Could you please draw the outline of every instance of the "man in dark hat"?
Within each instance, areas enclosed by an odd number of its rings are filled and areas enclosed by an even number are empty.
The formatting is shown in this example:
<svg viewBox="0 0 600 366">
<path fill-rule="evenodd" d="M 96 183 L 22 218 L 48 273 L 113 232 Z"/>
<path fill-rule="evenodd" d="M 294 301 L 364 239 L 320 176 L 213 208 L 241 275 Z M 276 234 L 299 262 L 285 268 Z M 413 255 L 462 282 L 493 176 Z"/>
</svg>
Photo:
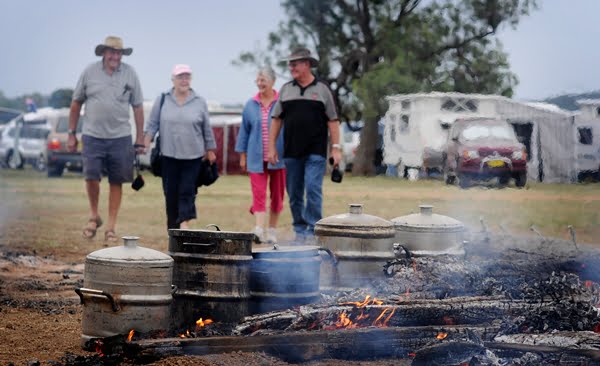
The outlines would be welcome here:
<svg viewBox="0 0 600 366">
<path fill-rule="evenodd" d="M 273 118 L 269 135 L 269 161 L 274 165 L 279 159 L 275 143 L 282 127 L 284 136 L 284 160 L 286 168 L 286 183 L 293 220 L 293 227 L 296 234 L 296 242 L 300 243 L 313 239 L 315 223 L 322 218 L 322 185 L 325 172 L 328 144 L 327 138 L 329 132 L 330 140 L 330 154 L 333 161 L 333 166 L 337 167 L 341 160 L 339 121 L 333 94 L 326 83 L 316 78 L 311 71 L 311 67 L 316 67 L 319 61 L 305 48 L 297 48 L 286 58 L 293 80 L 283 85 L 280 91 L 280 96 L 272 112 Z"/>
<path fill-rule="evenodd" d="M 82 73 L 75 88 L 69 116 L 68 147 L 70 151 L 76 151 L 78 142 L 76 132 L 82 106 L 85 102 L 85 123 L 82 129 L 82 157 L 86 187 L 90 208 L 90 215 L 82 234 L 84 238 L 91 239 L 95 236 L 98 229 L 103 223 L 98 212 L 98 205 L 100 189 L 100 181 L 104 169 L 108 174 L 109 187 L 108 208 L 108 222 L 104 237 L 105 241 L 116 242 L 118 238 L 115 233 L 117 215 L 121 204 L 122 184 L 133 180 L 133 162 L 135 154 L 144 153 L 143 126 L 143 98 L 139 80 L 134 69 L 121 61 L 122 56 L 131 54 L 133 49 L 123 47 L 122 38 L 110 36 L 95 48 L 95 56 L 102 56 L 102 60 L 89 65 Z M 132 133 L 129 121 L 129 105 L 133 107 L 136 130 L 135 146 L 132 146 Z"/>
</svg>

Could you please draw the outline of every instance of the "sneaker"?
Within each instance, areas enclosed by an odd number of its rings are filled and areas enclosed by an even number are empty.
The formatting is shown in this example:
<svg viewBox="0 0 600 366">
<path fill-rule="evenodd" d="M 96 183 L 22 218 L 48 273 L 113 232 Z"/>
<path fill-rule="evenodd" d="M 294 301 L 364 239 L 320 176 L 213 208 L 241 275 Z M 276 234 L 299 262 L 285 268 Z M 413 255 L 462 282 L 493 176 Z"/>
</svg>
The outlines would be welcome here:
<svg viewBox="0 0 600 366">
<path fill-rule="evenodd" d="M 266 238 L 266 242 L 270 244 L 277 243 L 277 230 L 278 229 L 269 227 L 267 230 Z"/>
<path fill-rule="evenodd" d="M 253 232 L 257 238 L 259 242 L 264 242 L 264 230 L 262 227 L 256 226 Z"/>
</svg>

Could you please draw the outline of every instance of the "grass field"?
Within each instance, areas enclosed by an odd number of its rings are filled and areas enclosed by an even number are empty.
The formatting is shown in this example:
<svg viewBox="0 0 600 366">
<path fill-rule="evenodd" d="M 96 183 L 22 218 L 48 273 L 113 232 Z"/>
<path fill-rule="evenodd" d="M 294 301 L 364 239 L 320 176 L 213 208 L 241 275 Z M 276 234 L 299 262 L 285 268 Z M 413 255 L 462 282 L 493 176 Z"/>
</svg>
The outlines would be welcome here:
<svg viewBox="0 0 600 366">
<path fill-rule="evenodd" d="M 476 187 L 466 190 L 444 185 L 441 181 L 421 181 L 413 182 L 386 177 L 363 178 L 346 175 L 342 184 L 335 184 L 327 179 L 324 184 L 324 217 L 346 212 L 349 203 L 362 203 L 366 213 L 388 219 L 418 212 L 418 204 L 433 204 L 435 213 L 447 215 L 462 221 L 473 231 L 481 230 L 481 217 L 491 231 L 505 231 L 519 235 L 537 235 L 529 229 L 532 225 L 544 236 L 570 238 L 566 225 L 574 225 L 578 242 L 600 245 L 600 184 L 579 185 L 531 184 L 525 189 Z M 81 230 L 89 217 L 83 179 L 80 175 L 68 173 L 62 178 L 48 179 L 45 174 L 29 170 L 0 170 L 0 245 L 14 249 L 35 249 L 38 253 L 79 257 L 104 246 L 102 228 L 95 240 L 89 241 L 81 238 Z M 117 228 L 117 235 L 137 235 L 144 246 L 166 251 L 168 238 L 165 228 L 164 200 L 160 180 L 145 172 L 146 187 L 136 192 L 126 185 Z M 248 177 L 244 176 L 222 176 L 214 185 L 200 189 L 197 200 L 198 218 L 193 227 L 200 229 L 211 223 L 219 225 L 222 230 L 237 231 L 251 231 L 254 219 L 248 212 L 251 199 Z M 291 218 L 287 202 L 280 220 L 282 237 L 291 237 Z M 100 202 L 101 216 L 106 219 L 107 205 L 107 183 L 103 181 Z"/>
</svg>

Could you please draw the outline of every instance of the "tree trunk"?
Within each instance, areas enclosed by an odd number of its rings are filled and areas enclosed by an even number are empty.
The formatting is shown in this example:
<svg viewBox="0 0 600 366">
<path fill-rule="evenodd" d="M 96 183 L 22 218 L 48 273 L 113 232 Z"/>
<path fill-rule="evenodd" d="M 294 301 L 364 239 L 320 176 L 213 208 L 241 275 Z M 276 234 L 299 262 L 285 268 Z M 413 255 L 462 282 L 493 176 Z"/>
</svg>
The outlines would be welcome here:
<svg viewBox="0 0 600 366">
<path fill-rule="evenodd" d="M 375 156 L 375 151 L 377 147 L 378 134 L 377 119 L 372 120 L 366 120 L 363 128 L 361 131 L 360 142 L 355 155 L 353 163 L 352 174 L 356 176 L 371 176 L 375 175 L 375 166 L 374 162 Z"/>
</svg>

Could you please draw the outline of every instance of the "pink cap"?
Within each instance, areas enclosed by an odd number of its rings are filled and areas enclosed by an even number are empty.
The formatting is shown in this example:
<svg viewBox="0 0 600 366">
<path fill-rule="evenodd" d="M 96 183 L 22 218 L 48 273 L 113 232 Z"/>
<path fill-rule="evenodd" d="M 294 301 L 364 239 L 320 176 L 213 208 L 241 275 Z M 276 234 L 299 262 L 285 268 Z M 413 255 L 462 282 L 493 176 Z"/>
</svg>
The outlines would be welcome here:
<svg viewBox="0 0 600 366">
<path fill-rule="evenodd" d="M 172 71 L 172 76 L 175 76 L 186 73 L 190 74 L 193 72 L 192 71 L 190 66 L 185 64 L 178 64 L 176 65 L 175 65 Z"/>
</svg>

